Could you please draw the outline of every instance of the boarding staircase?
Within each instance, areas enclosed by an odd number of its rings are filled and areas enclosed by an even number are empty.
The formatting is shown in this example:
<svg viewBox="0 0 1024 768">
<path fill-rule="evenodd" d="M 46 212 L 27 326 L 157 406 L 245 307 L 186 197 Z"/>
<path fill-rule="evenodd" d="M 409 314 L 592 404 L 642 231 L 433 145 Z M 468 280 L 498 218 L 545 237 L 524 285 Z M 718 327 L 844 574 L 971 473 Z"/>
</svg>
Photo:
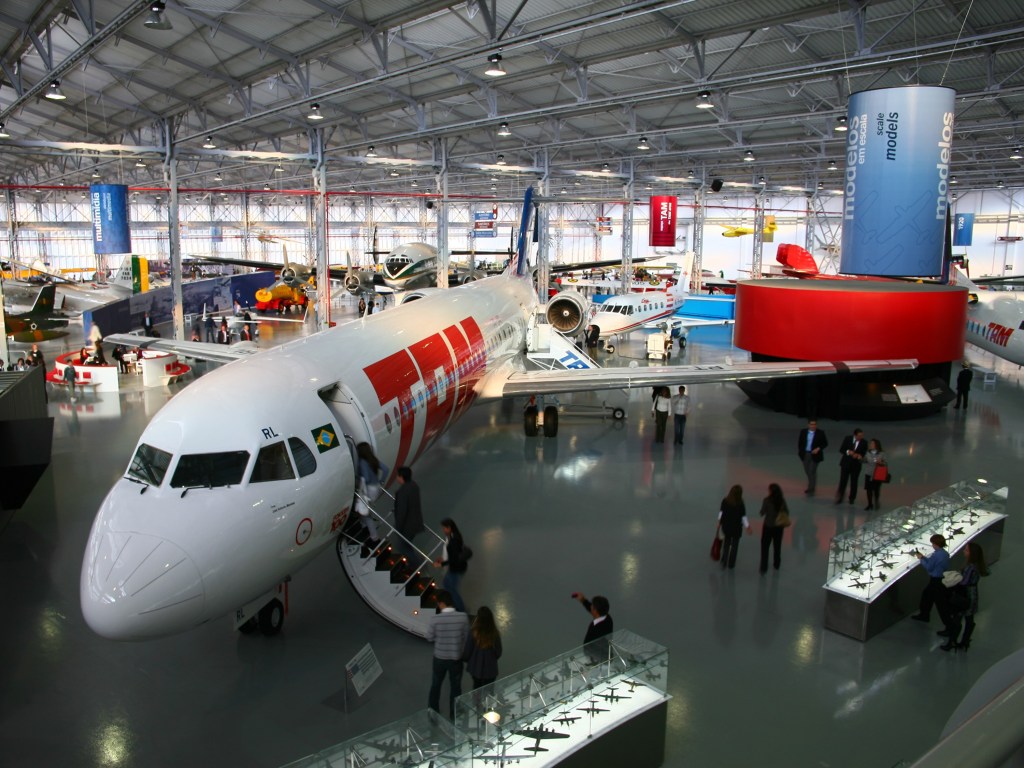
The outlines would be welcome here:
<svg viewBox="0 0 1024 768">
<path fill-rule="evenodd" d="M 359 513 L 350 515 L 336 544 L 339 561 L 357 593 L 366 604 L 390 623 L 414 635 L 426 638 L 430 616 L 434 615 L 440 574 L 433 564 L 439 557 L 445 540 L 428 527 L 416 538 L 428 551 L 415 547 L 394 528 L 391 511 L 382 514 L 375 509 L 373 501 L 357 494 L 356 498 L 365 502 L 377 524 L 379 540 L 373 543 Z M 393 498 L 386 490 L 376 502 L 378 507 L 388 504 Z M 400 553 L 402 547 L 413 554 L 409 556 Z"/>
</svg>

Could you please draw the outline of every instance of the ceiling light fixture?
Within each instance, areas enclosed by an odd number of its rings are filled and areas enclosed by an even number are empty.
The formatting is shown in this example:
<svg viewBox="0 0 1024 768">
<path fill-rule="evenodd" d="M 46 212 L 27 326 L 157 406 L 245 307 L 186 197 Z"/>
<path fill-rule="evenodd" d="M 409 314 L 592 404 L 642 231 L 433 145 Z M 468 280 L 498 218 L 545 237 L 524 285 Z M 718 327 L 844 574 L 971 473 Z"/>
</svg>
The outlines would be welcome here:
<svg viewBox="0 0 1024 768">
<path fill-rule="evenodd" d="M 817 186 L 818 190 L 820 191 L 824 189 L 824 185 L 823 182 L 819 182 Z"/>
<path fill-rule="evenodd" d="M 1024 159 L 1024 154 L 1022 154 L 1022 147 L 1016 147 L 1011 153 L 1009 157 L 1012 160 L 1019 160 Z"/>
<path fill-rule="evenodd" d="M 66 99 L 66 97 L 62 92 L 60 88 L 60 81 L 54 79 L 51 83 L 45 95 L 45 98 L 55 101 L 62 101 Z"/>
<path fill-rule="evenodd" d="M 837 163 L 833 160 L 830 160 L 828 165 L 827 170 L 832 171 L 837 171 L 838 169 Z"/>
<path fill-rule="evenodd" d="M 223 179 L 222 174 L 218 171 L 215 175 L 213 180 L 218 182 L 223 181 Z"/>
<path fill-rule="evenodd" d="M 370 145 L 366 153 L 366 158 L 374 158 L 379 157 L 375 151 L 375 147 L 372 145 Z"/>
<path fill-rule="evenodd" d="M 560 189 L 560 194 L 563 195 L 567 194 L 567 190 L 564 187 Z"/>
<path fill-rule="evenodd" d="M 758 181 L 761 186 L 763 186 L 766 184 L 766 180 L 764 176 L 760 176 Z"/>
<path fill-rule="evenodd" d="M 752 162 L 756 160 L 756 158 L 752 150 L 748 150 L 745 151 L 743 159 L 744 162 Z"/>
<path fill-rule="evenodd" d="M 137 168 L 144 168 L 147 166 L 146 165 L 141 159 L 136 161 L 135 166 Z"/>
<path fill-rule="evenodd" d="M 651 147 L 646 137 L 645 136 L 641 136 L 637 144 L 636 149 L 642 151 L 650 151 Z"/>
<path fill-rule="evenodd" d="M 611 173 L 611 169 L 609 164 L 605 162 L 602 166 L 601 171 L 603 173 Z"/>
<path fill-rule="evenodd" d="M 91 178 L 96 179 L 100 178 L 101 176 L 97 169 L 94 168 L 93 172 L 92 170 Z"/>
<path fill-rule="evenodd" d="M 397 169 L 394 169 L 390 170 L 389 175 L 391 177 L 397 177 L 401 175 Z"/>
<path fill-rule="evenodd" d="M 955 176 L 951 176 L 949 182 L 950 185 L 954 185 L 958 183 L 957 181 L 957 177 Z"/>
<path fill-rule="evenodd" d="M 419 186 L 417 181 L 414 179 L 413 181 L 412 179 L 411 186 L 415 188 L 416 188 Z"/>
<path fill-rule="evenodd" d="M 491 183 L 490 188 L 493 191 L 497 189 L 496 185 Z"/>
<path fill-rule="evenodd" d="M 847 119 L 844 115 L 837 118 L 834 128 L 835 132 L 845 132 L 848 130 Z"/>
<path fill-rule="evenodd" d="M 1004 188 L 1004 183 L 1002 179 L 999 179 L 996 185 L 997 189 L 1000 189 Z"/>
<path fill-rule="evenodd" d="M 205 141 L 203 145 L 203 149 L 215 149 L 216 145 L 214 141 L 212 136 L 208 136 Z"/>
<path fill-rule="evenodd" d="M 283 173 L 284 171 L 283 167 L 279 164 L 275 166 L 274 171 L 276 173 Z"/>
<path fill-rule="evenodd" d="M 269 183 L 265 183 L 263 188 L 265 192 L 266 191 L 270 191 L 271 189 L 271 187 Z"/>
<path fill-rule="evenodd" d="M 5 130 L 4 122 L 0 122 L 0 139 L 10 138 L 10 134 Z"/>
<path fill-rule="evenodd" d="M 506 165 L 505 157 L 502 153 L 497 156 L 497 165 Z"/>
<path fill-rule="evenodd" d="M 512 135 L 509 126 L 508 122 L 502 122 L 499 126 L 497 133 L 498 136 L 507 137 Z"/>
<path fill-rule="evenodd" d="M 695 174 L 693 170 L 692 169 L 688 171 L 687 178 L 689 179 L 693 179 L 695 178 Z"/>
<path fill-rule="evenodd" d="M 150 5 L 150 12 L 147 18 L 144 22 L 144 26 L 149 29 L 162 30 L 169 30 L 173 28 L 165 13 L 166 6 L 162 0 L 153 0 Z"/>
<path fill-rule="evenodd" d="M 506 75 L 507 73 L 501 64 L 502 57 L 499 53 L 489 54 L 487 58 L 488 64 L 485 74 L 491 77 L 501 77 Z"/>
<path fill-rule="evenodd" d="M 701 109 L 711 109 L 714 105 L 711 99 L 711 92 L 707 90 L 699 92 L 696 104 L 696 108 Z"/>
<path fill-rule="evenodd" d="M 958 198 L 958 196 L 956 192 L 953 192 L 951 195 L 951 199 L 955 202 Z"/>
<path fill-rule="evenodd" d="M 310 112 L 307 116 L 307 120 L 316 121 L 323 120 L 324 116 L 321 112 L 320 103 L 313 103 L 310 108 Z"/>
</svg>

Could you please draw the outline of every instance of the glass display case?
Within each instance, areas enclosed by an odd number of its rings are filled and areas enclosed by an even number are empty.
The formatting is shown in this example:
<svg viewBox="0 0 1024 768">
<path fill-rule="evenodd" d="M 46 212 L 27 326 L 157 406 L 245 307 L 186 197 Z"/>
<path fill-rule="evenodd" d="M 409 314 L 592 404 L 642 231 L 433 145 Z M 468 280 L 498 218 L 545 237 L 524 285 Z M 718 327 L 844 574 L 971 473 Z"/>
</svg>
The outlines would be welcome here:
<svg viewBox="0 0 1024 768">
<path fill-rule="evenodd" d="M 527 761 L 530 766 L 628 765 L 632 768 L 653 768 L 663 763 L 667 707 L 668 649 L 622 629 L 607 637 L 555 657 L 457 698 L 454 723 L 429 709 L 288 764 L 285 768 L 369 768 L 398 765 L 422 768 L 447 768 L 512 764 Z"/>
<path fill-rule="evenodd" d="M 567 757 L 600 736 L 667 702 L 668 649 L 625 630 L 620 630 L 607 637 L 555 657 L 459 697 L 456 703 L 455 727 L 473 739 L 475 758 L 484 761 L 507 762 L 529 759 L 532 766 L 563 764 Z M 664 747 L 664 721 L 662 716 L 661 732 L 635 733 L 629 738 L 634 755 L 630 765 L 660 765 Z M 645 761 L 641 755 L 652 750 L 658 754 L 657 762 Z M 611 745 L 602 743 L 601 754 L 607 757 Z"/>
<path fill-rule="evenodd" d="M 950 555 L 956 554 L 969 541 L 977 539 L 983 543 L 988 561 L 993 563 L 999 556 L 1008 495 L 1008 487 L 997 488 L 983 480 L 959 482 L 916 501 L 912 505 L 898 508 L 870 519 L 858 527 L 835 536 L 830 542 L 827 579 L 824 585 L 826 592 L 825 626 L 863 641 L 908 614 L 916 604 L 927 577 L 919 566 L 917 551 L 925 555 L 932 552 L 931 535 L 943 534 Z"/>
<path fill-rule="evenodd" d="M 859 600 L 872 601 L 903 573 L 918 565 L 917 552 L 927 555 L 933 550 L 929 540 L 932 535 L 938 533 L 946 537 L 948 551 L 953 554 L 978 533 L 1004 517 L 1008 491 L 1005 487 L 998 490 L 977 482 L 962 481 L 918 500 L 908 507 L 901 507 L 868 520 L 860 526 L 835 536 L 830 544 L 826 589 L 835 590 Z"/>
</svg>

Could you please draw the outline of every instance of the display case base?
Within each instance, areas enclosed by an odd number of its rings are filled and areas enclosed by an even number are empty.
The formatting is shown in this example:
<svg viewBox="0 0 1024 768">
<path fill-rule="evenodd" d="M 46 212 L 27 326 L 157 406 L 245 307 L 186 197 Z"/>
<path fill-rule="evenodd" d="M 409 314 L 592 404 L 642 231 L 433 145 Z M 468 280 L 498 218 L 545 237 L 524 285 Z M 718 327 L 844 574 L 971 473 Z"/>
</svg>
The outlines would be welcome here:
<svg viewBox="0 0 1024 768">
<path fill-rule="evenodd" d="M 590 768 L 603 765 L 628 766 L 632 768 L 656 768 L 664 763 L 668 699 L 664 699 L 654 706 L 618 724 L 612 729 L 591 740 L 558 763 L 563 768 Z"/>
</svg>

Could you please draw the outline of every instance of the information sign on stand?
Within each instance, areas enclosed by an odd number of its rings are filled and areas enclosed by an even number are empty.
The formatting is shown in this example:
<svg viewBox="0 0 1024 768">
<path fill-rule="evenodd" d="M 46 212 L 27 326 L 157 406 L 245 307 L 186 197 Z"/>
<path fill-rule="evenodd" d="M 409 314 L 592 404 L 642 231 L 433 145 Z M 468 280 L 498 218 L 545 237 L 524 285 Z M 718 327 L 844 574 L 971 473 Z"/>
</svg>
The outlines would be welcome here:
<svg viewBox="0 0 1024 768">
<path fill-rule="evenodd" d="M 369 687 L 382 673 L 382 669 L 370 645 L 366 644 L 346 665 L 346 676 L 352 683 L 357 695 L 362 696 Z"/>
</svg>

